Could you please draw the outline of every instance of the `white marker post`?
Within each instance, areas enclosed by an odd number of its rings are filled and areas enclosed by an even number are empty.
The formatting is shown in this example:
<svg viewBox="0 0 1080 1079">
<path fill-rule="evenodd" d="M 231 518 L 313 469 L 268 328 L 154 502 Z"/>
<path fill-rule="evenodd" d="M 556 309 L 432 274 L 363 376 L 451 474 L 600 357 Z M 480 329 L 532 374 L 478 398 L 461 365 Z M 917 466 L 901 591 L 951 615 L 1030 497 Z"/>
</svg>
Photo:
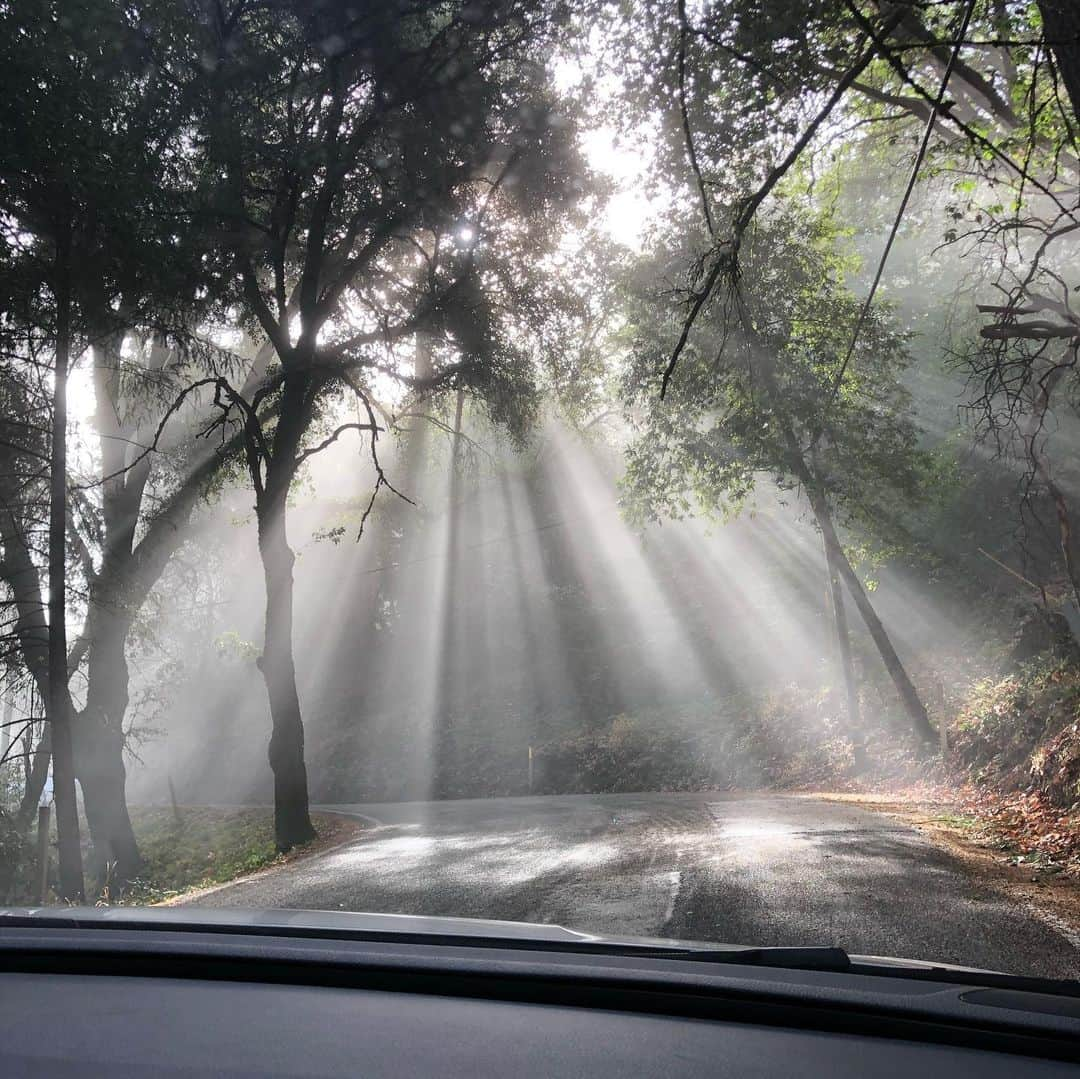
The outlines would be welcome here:
<svg viewBox="0 0 1080 1079">
<path fill-rule="evenodd" d="M 48 892 L 49 849 L 50 809 L 53 798 L 53 784 L 51 761 L 39 802 L 37 833 L 37 846 L 39 875 L 38 880 L 38 902 L 41 906 L 46 903 Z"/>
</svg>

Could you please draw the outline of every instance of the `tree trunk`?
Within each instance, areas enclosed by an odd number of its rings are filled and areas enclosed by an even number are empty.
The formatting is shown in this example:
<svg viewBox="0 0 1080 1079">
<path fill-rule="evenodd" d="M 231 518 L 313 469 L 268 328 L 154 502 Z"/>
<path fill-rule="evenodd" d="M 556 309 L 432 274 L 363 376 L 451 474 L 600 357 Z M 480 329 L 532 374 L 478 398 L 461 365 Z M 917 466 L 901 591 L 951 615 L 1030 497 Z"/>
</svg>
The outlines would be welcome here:
<svg viewBox="0 0 1080 1079">
<path fill-rule="evenodd" d="M 463 710 L 462 688 L 467 678 L 465 667 L 465 623 L 462 613 L 462 577 L 460 561 L 462 552 L 462 479 L 460 467 L 464 390 L 458 389 L 456 396 L 451 445 L 449 480 L 447 488 L 447 536 L 444 556 L 446 565 L 441 624 L 437 645 L 436 691 L 431 722 L 435 734 L 434 751 L 435 755 L 431 797 L 447 797 L 451 779 L 456 769 L 457 748 L 454 735 L 454 720 Z"/>
<path fill-rule="evenodd" d="M 31 797 L 31 760 L 34 751 L 32 735 L 32 728 L 27 728 L 22 737 L 23 749 L 24 803 Z M 44 743 L 47 739 L 48 725 L 47 723 L 43 725 L 45 733 L 40 741 Z M 46 769 L 51 759 L 51 751 L 46 758 Z M 30 804 L 36 806 L 39 793 Z"/>
<path fill-rule="evenodd" d="M 845 688 L 848 724 L 853 750 L 853 763 L 857 773 L 863 772 L 868 764 L 865 733 L 861 724 L 859 696 L 842 584 L 835 558 L 828 544 L 824 544 L 826 567 L 829 586 L 830 603 L 837 640 L 837 652 Z"/>
<path fill-rule="evenodd" d="M 287 497 L 297 468 L 296 461 L 300 440 L 309 423 L 311 406 L 317 387 L 302 369 L 286 374 L 271 455 L 265 463 L 265 483 L 260 479 L 258 467 L 252 470 L 256 486 L 256 511 L 259 549 L 264 571 L 266 598 L 263 653 L 258 662 L 267 689 L 272 725 L 268 756 L 274 779 L 275 805 L 275 839 L 278 850 L 284 852 L 317 836 L 310 819 L 302 717 L 297 687 L 293 649 L 293 572 L 295 556 L 288 542 L 286 523 Z M 303 369 L 311 357 L 292 356 L 292 362 Z"/>
<path fill-rule="evenodd" d="M 230 458 L 227 454 L 197 450 L 185 481 L 150 522 L 136 546 L 134 540 L 150 460 L 130 468 L 103 488 L 106 539 L 100 572 L 91 585 L 88 631 L 87 706 L 75 726 L 77 767 L 94 847 L 95 870 L 99 875 L 108 864 L 110 886 L 124 888 L 139 872 L 142 862 L 126 805 L 123 726 L 128 700 L 129 675 L 125 651 L 132 620 L 185 537 L 185 528 L 203 489 Z M 104 475 L 122 470 L 127 462 L 122 447 L 150 442 L 153 432 L 115 430 L 107 426 L 98 409 Z M 117 390 L 109 385 L 98 386 L 99 401 L 118 411 Z M 119 363 L 106 360 L 110 375 L 120 367 Z"/>
<path fill-rule="evenodd" d="M 57 245 L 55 292 L 57 303 L 50 474 L 50 503 L 48 571 L 49 591 L 48 673 L 49 685 L 47 716 L 50 724 L 59 855 L 59 880 L 61 897 L 70 901 L 83 901 L 84 890 L 72 743 L 72 706 L 68 685 L 66 619 L 66 518 L 67 484 L 66 459 L 67 387 L 70 346 L 70 231 L 62 227 Z"/>
<path fill-rule="evenodd" d="M 395 606 L 401 593 L 401 582 L 395 565 L 400 561 L 398 552 L 415 543 L 413 539 L 405 540 L 407 529 L 405 503 L 397 498 L 385 500 L 385 511 L 381 516 L 384 523 L 380 539 L 380 551 L 374 563 L 387 568 L 378 576 L 376 608 L 380 610 Z M 411 412 L 412 407 L 422 405 L 423 398 L 408 402 L 403 419 L 411 421 L 400 437 L 400 448 L 395 463 L 405 484 L 401 489 L 409 492 L 423 504 L 427 493 L 423 488 L 422 480 L 426 479 L 429 428 L 427 420 Z M 414 376 L 421 383 L 430 379 L 433 371 L 431 339 L 427 333 L 417 332 L 414 345 Z"/>
<path fill-rule="evenodd" d="M 456 396 L 452 446 L 452 468 L 456 471 L 459 467 L 460 452 L 462 433 L 462 423 L 465 392 L 463 388 L 458 388 Z"/>
<path fill-rule="evenodd" d="M 844 598 L 840 576 L 832 550 L 825 544 L 826 562 L 830 593 L 830 600 L 837 640 L 838 656 L 845 686 L 848 720 L 853 732 L 859 728 L 860 720 L 859 699 Z"/>
<path fill-rule="evenodd" d="M 824 495 L 816 490 L 811 482 L 806 485 L 814 514 L 833 562 L 867 627 L 911 721 L 914 732 L 923 742 L 936 744 L 937 736 L 919 696 L 895 650 L 887 633 L 839 542 Z"/>
<path fill-rule="evenodd" d="M 35 708 L 35 691 L 43 703 L 48 700 L 48 626 L 44 613 L 44 602 L 38 570 L 31 557 L 22 523 L 11 508 L 0 509 L 0 542 L 4 554 L 0 562 L 0 574 L 10 590 L 16 613 L 13 632 L 18 641 L 23 662 L 32 679 L 28 713 L 33 717 Z M 32 730 L 28 730 L 24 741 L 27 747 L 24 766 L 24 790 L 17 816 L 20 827 L 27 830 L 34 821 L 38 804 L 47 778 L 51 757 L 49 725 L 47 724 L 35 750 L 32 746 Z"/>
<path fill-rule="evenodd" d="M 125 647 L 133 616 L 129 598 L 133 565 L 132 553 L 142 498 L 149 473 L 149 457 L 130 466 L 131 448 L 152 438 L 133 423 L 120 420 L 125 413 L 120 384 L 121 356 L 125 333 L 99 332 L 93 370 L 97 408 L 95 418 L 101 458 L 103 538 L 101 568 L 90 580 L 86 635 L 89 642 L 86 704 L 75 726 L 76 767 L 93 846 L 93 872 L 99 886 L 114 895 L 124 891 L 138 875 L 142 862 L 127 809 L 123 722 L 127 711 L 129 678 Z"/>
<path fill-rule="evenodd" d="M 31 757 L 29 752 L 31 732 L 27 732 L 25 743 L 28 751 L 24 759 L 25 777 L 24 790 L 17 816 L 17 822 L 21 828 L 28 829 L 33 822 L 47 778 L 51 756 L 50 727 L 45 723 L 45 729 Z"/>
<path fill-rule="evenodd" d="M 848 559 L 837 536 L 824 492 L 809 464 L 784 407 L 785 398 L 776 380 L 773 354 L 762 344 L 744 303 L 740 300 L 740 314 L 761 360 L 760 372 L 787 443 L 789 467 L 806 492 L 824 541 L 827 553 L 845 584 L 868 629 L 910 719 L 914 733 L 924 743 L 936 743 L 937 736 L 919 696 Z"/>
<path fill-rule="evenodd" d="M 1074 115 L 1080 120 L 1080 7 L 1075 0 L 1039 0 L 1039 7 L 1046 39 L 1049 43 L 1063 84 L 1072 104 Z"/>
<path fill-rule="evenodd" d="M 263 565 L 266 594 L 264 646 L 259 665 L 267 690 L 272 722 L 272 731 L 268 756 L 274 779 L 275 840 L 278 851 L 285 851 L 316 837 L 310 818 L 306 767 L 304 755 L 304 733 L 296 680 L 292 636 L 293 608 L 293 568 L 295 557 L 287 541 L 284 498 L 277 508 L 265 506 L 258 515 L 259 547 Z"/>
<path fill-rule="evenodd" d="M 100 887 L 107 887 L 114 894 L 125 889 L 138 876 L 142 862 L 126 805 L 123 722 L 128 704 L 128 671 L 124 646 L 131 621 L 118 606 L 117 600 L 94 589 L 88 627 L 91 643 L 87 676 L 87 700 L 75 729 L 77 771 L 93 846 L 93 872 Z"/>
<path fill-rule="evenodd" d="M 3 715 L 3 728 L 0 734 L 0 761 L 6 757 L 13 735 L 13 706 L 10 697 L 6 697 L 4 702 Z"/>
<path fill-rule="evenodd" d="M 99 889 L 115 897 L 129 887 L 139 874 L 142 862 L 126 803 L 122 731 L 109 725 L 97 716 L 89 717 L 83 713 L 78 724 L 78 773 L 87 821 L 93 845 L 92 871 Z"/>
</svg>

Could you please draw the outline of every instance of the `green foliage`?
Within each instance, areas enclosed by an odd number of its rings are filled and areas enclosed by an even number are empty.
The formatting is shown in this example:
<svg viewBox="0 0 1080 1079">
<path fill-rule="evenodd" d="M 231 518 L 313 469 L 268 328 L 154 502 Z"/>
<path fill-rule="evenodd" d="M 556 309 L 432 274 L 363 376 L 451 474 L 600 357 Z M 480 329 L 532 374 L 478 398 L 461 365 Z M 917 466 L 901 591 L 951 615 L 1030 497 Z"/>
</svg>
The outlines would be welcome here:
<svg viewBox="0 0 1080 1079">
<path fill-rule="evenodd" d="M 801 471 L 808 468 L 845 524 L 888 546 L 904 539 L 896 508 L 920 500 L 934 477 L 931 459 L 921 450 L 903 376 L 908 364 L 907 340 L 881 308 L 869 312 L 850 362 L 844 363 L 861 305 L 843 284 L 845 255 L 831 219 L 789 207 L 755 230 L 744 251 L 739 292 L 714 300 L 699 320 L 664 401 L 656 395 L 658 373 L 670 352 L 673 334 L 664 299 L 640 295 L 634 312 L 637 346 L 624 383 L 628 401 L 643 420 L 643 433 L 629 446 L 624 493 L 629 514 L 639 522 L 694 512 L 737 512 L 763 476 L 783 491 L 798 486 Z M 655 278 L 660 271 L 650 264 L 645 278 Z"/>
<path fill-rule="evenodd" d="M 178 65 L 176 76 L 190 86 L 199 108 L 198 183 L 202 212 L 214 223 L 219 241 L 215 262 L 221 289 L 233 296 L 251 334 L 269 336 L 285 369 L 293 352 L 276 331 L 296 309 L 305 328 L 297 347 L 312 348 L 318 335 L 321 368 L 328 374 L 349 368 L 366 384 L 372 367 L 408 387 L 410 357 L 391 346 L 421 329 L 430 336 L 438 389 L 465 388 L 495 421 L 520 439 L 536 413 L 535 370 L 522 342 L 522 330 L 541 315 L 532 265 L 555 237 L 553 227 L 578 199 L 583 181 L 569 117 L 556 111 L 543 70 L 527 57 L 550 41 L 553 24 L 545 5 L 394 3 L 356 13 L 331 5 L 312 13 L 305 3 L 246 9 L 227 27 L 206 25 L 202 52 L 215 58 L 205 76 Z M 328 376 L 309 406 L 315 420 L 343 386 Z"/>
<path fill-rule="evenodd" d="M 138 322 L 163 332 L 176 333 L 198 306 L 203 244 L 182 204 L 180 164 L 187 103 L 165 72 L 164 56 L 191 48 L 184 19 L 176 5 L 148 0 L 122 6 L 107 0 L 79 0 L 61 5 L 48 0 L 15 0 L 0 11 L 0 89 L 6 104 L 0 124 L 0 139 L 8 149 L 0 168 L 4 209 L 4 256 L 22 265 L 24 292 L 5 290 L 4 304 L 23 299 L 17 317 L 44 330 L 50 326 L 56 244 L 68 238 L 76 325 L 84 343 Z"/>
</svg>

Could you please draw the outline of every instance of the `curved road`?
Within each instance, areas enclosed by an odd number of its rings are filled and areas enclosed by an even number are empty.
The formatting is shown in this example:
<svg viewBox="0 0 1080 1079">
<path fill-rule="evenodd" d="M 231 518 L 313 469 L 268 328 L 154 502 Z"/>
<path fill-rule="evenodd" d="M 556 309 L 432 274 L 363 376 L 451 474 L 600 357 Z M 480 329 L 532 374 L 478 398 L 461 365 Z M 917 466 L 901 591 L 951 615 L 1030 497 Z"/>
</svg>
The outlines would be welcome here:
<svg viewBox="0 0 1080 1079">
<path fill-rule="evenodd" d="M 899 956 L 1056 977 L 1080 977 L 1080 937 L 1047 922 L 967 872 L 962 864 L 909 827 L 855 806 L 792 796 L 731 797 L 715 794 L 645 794 L 590 795 L 321 807 L 369 819 L 372 829 L 352 844 L 199 896 L 196 905 L 330 909 L 493 918 L 550 923 L 612 935 L 663 936 L 765 945 L 837 944 L 854 953 Z"/>
</svg>

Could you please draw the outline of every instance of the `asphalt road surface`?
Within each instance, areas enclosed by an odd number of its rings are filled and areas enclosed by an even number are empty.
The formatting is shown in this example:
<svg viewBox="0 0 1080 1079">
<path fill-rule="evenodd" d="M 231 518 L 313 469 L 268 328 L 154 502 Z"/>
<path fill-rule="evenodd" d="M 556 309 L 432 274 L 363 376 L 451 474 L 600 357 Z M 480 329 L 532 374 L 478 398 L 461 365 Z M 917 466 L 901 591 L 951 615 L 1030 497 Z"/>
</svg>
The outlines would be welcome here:
<svg viewBox="0 0 1080 1079">
<path fill-rule="evenodd" d="M 856 806 L 796 797 L 729 797 L 713 794 L 591 795 L 322 807 L 367 818 L 372 826 L 357 842 L 204 895 L 193 902 L 206 906 L 278 907 L 480 917 L 551 923 L 591 932 L 766 945 L 835 944 L 859 954 L 898 956 L 1057 977 L 1080 977 L 1080 937 L 968 874 L 962 863 L 905 825 Z"/>
</svg>

